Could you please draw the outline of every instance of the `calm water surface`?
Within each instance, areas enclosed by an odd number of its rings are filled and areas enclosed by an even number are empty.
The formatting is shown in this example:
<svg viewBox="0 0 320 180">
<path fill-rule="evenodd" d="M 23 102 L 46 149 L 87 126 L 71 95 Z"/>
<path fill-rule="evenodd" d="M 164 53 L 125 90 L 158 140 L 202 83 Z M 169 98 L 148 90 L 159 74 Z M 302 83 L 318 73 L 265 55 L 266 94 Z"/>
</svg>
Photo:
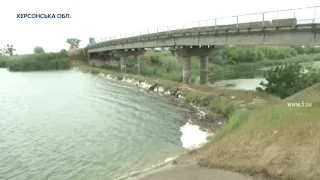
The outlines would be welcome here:
<svg viewBox="0 0 320 180">
<path fill-rule="evenodd" d="M 174 156 L 183 151 L 180 139 L 181 134 L 179 130 L 186 122 L 187 109 L 180 108 L 169 103 L 169 100 L 158 95 L 145 92 L 135 87 L 122 82 L 109 80 L 102 77 L 71 71 L 47 72 L 12 73 L 0 68 L 0 180 L 36 180 L 51 179 L 55 180 L 76 179 L 113 179 L 133 171 L 143 169 L 155 164 L 163 162 L 166 158 Z"/>
<path fill-rule="evenodd" d="M 266 79 L 258 77 L 259 78 L 244 79 L 240 79 L 224 80 L 218 81 L 213 85 L 224 86 L 224 87 L 229 84 L 233 84 L 235 86 L 227 87 L 231 89 L 244 90 L 254 90 L 258 87 L 263 87 L 260 85 L 260 81 L 261 82 L 267 83 Z M 316 61 L 312 63 L 300 63 L 303 65 L 310 65 L 316 68 L 320 69 L 320 61 Z M 269 67 L 261 68 L 260 70 L 266 71 L 276 67 L 278 66 L 272 66 L 274 67 Z"/>
</svg>

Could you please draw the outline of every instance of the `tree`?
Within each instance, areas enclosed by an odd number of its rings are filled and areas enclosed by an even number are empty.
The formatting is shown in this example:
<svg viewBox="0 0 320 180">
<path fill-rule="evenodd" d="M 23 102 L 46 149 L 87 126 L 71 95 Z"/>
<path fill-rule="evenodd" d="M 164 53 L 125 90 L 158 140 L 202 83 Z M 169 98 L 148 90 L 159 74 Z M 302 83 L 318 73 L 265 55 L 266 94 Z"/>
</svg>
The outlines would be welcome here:
<svg viewBox="0 0 320 180">
<path fill-rule="evenodd" d="M 79 48 L 79 43 L 80 45 L 81 40 L 74 38 L 68 38 L 66 41 L 66 43 L 70 45 L 69 49 Z"/>
<path fill-rule="evenodd" d="M 68 51 L 65 49 L 61 49 L 60 52 L 61 56 L 66 58 L 67 56 L 68 58 Z"/>
<path fill-rule="evenodd" d="M 267 83 L 260 82 L 260 85 L 264 88 L 256 88 L 260 91 L 265 91 L 268 93 L 276 95 L 282 98 L 285 98 L 298 92 L 320 81 L 320 75 L 319 71 L 315 68 L 311 67 L 305 67 L 300 64 L 296 63 L 294 64 L 287 64 L 284 66 L 273 68 L 268 71 L 268 75 L 266 79 Z"/>
<path fill-rule="evenodd" d="M 34 53 L 36 54 L 40 53 L 44 53 L 45 52 L 43 48 L 39 46 L 36 46 L 34 49 Z"/>
<path fill-rule="evenodd" d="M 0 54 L 7 55 L 13 56 L 13 51 L 15 51 L 17 50 L 13 48 L 13 45 L 11 45 L 7 44 L 3 49 L 0 49 L 0 50 L 2 53 Z"/>
</svg>

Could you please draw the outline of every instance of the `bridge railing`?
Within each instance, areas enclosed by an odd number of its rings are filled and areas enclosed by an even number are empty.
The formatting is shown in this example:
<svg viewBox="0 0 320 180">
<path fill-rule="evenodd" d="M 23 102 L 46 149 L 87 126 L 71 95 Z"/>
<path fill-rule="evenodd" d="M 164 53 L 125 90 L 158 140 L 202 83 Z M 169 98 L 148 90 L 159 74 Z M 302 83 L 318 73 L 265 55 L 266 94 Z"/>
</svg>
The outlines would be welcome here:
<svg viewBox="0 0 320 180">
<path fill-rule="evenodd" d="M 209 26 L 223 28 L 223 25 L 227 27 L 231 25 L 237 28 L 244 23 L 250 23 L 261 24 L 261 28 L 262 27 L 269 23 L 273 21 L 278 22 L 277 20 L 284 19 L 295 19 L 297 20 L 296 24 L 305 24 L 320 23 L 320 6 L 314 6 L 308 7 L 301 8 L 272 11 L 257 13 L 248 14 L 233 16 L 217 18 L 201 20 L 171 25 L 164 26 L 157 28 L 151 28 L 124 34 L 120 34 L 99 39 L 97 39 L 96 43 L 105 42 L 113 40 L 132 37 L 151 34 L 164 32 L 168 32 L 174 30 L 181 30 L 191 28 L 197 28 Z"/>
</svg>

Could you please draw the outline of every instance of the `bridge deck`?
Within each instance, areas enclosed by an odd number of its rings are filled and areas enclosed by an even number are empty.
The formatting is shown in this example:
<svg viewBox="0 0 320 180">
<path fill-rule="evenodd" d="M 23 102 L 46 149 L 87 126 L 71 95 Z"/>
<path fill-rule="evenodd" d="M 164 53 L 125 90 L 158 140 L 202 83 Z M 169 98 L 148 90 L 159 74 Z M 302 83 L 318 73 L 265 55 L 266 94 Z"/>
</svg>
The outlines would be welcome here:
<svg viewBox="0 0 320 180">
<path fill-rule="evenodd" d="M 138 36 L 107 41 L 95 44 L 87 47 L 89 53 L 103 51 L 107 51 L 119 49 L 149 48 L 158 47 L 183 46 L 227 45 L 320 45 L 320 35 L 320 23 L 315 24 L 291 25 L 276 27 L 271 26 L 254 28 L 243 28 L 245 26 L 239 24 L 242 28 L 238 28 L 233 25 L 216 27 L 212 26 L 196 28 L 192 28 L 155 33 Z"/>
</svg>

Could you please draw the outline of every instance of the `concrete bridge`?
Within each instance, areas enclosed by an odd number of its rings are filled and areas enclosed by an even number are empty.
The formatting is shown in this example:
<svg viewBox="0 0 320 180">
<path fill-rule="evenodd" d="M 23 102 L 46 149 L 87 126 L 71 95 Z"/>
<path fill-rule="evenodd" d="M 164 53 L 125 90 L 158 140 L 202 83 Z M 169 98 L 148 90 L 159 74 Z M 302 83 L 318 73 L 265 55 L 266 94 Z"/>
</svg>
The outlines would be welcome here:
<svg viewBox="0 0 320 180">
<path fill-rule="evenodd" d="M 145 48 L 168 47 L 172 48 L 176 55 L 184 59 L 183 78 L 184 83 L 189 84 L 191 71 L 191 56 L 200 56 L 200 84 L 206 84 L 208 81 L 208 57 L 213 55 L 215 51 L 215 45 L 320 45 L 320 17 L 317 19 L 317 11 L 320 16 L 320 6 L 313 7 L 285 10 L 257 13 L 239 16 L 233 16 L 233 22 L 217 23 L 222 18 L 214 19 L 214 25 L 208 25 L 208 19 L 206 25 L 200 27 L 200 20 L 197 27 L 171 29 L 164 31 L 157 31 L 153 33 L 149 33 L 130 37 L 126 36 L 96 43 L 91 38 L 91 44 L 87 46 L 88 58 L 97 55 L 108 55 L 112 54 L 117 57 L 120 57 L 121 71 L 126 73 L 126 66 L 125 59 L 129 56 L 134 56 L 136 73 L 140 74 L 140 60 L 139 56 L 145 53 Z M 241 22 L 241 16 L 260 16 L 261 21 L 251 21 Z M 302 18 L 297 17 L 297 12 L 303 10 L 312 14 L 307 18 Z M 276 19 L 266 19 L 267 13 L 276 13 Z M 280 18 L 279 15 L 282 12 L 291 12 L 284 18 Z"/>
</svg>

